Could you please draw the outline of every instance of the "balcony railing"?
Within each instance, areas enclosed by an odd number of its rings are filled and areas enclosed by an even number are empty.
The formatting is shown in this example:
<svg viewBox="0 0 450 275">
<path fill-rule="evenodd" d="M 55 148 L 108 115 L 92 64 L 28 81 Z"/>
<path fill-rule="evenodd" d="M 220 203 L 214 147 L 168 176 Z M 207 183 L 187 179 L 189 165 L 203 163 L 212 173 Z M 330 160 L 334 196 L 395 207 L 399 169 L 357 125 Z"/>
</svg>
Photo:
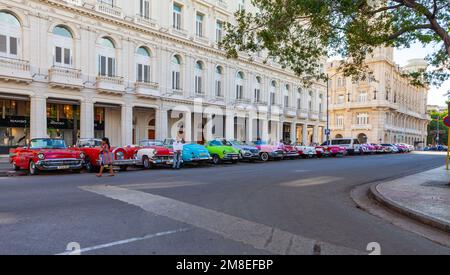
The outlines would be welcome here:
<svg viewBox="0 0 450 275">
<path fill-rule="evenodd" d="M 63 0 L 69 4 L 77 6 L 81 6 L 83 2 L 83 0 Z"/>
<path fill-rule="evenodd" d="M 160 97 L 159 85 L 158 83 L 150 82 L 136 82 L 135 85 L 135 92 L 137 97 L 148 98 L 156 98 Z"/>
<path fill-rule="evenodd" d="M 309 119 L 314 120 L 319 120 L 319 112 L 315 111 L 310 111 L 309 114 Z"/>
<path fill-rule="evenodd" d="M 23 60 L 4 57 L 0 57 L 0 78 L 7 80 L 12 80 L 21 82 L 21 81 L 29 83 L 32 79 L 29 62 Z"/>
<path fill-rule="evenodd" d="M 369 124 L 355 124 L 353 125 L 352 126 L 352 130 L 371 130 L 372 128 L 373 127 Z"/>
<path fill-rule="evenodd" d="M 284 107 L 284 115 L 290 117 L 296 117 L 297 115 L 297 109 L 293 107 Z"/>
<path fill-rule="evenodd" d="M 297 110 L 297 116 L 302 119 L 307 119 L 309 115 L 308 110 L 303 108 L 301 108 Z"/>
<path fill-rule="evenodd" d="M 152 28 L 156 28 L 157 26 L 156 20 L 153 19 L 142 15 L 141 14 L 137 14 L 135 18 L 135 23 L 140 25 L 154 27 Z"/>
<path fill-rule="evenodd" d="M 110 5 L 111 4 L 105 3 L 99 0 L 97 3 L 96 7 L 96 11 L 109 15 L 114 17 L 123 18 L 123 16 L 122 9 L 118 7 Z"/>
<path fill-rule="evenodd" d="M 67 68 L 55 66 L 53 66 L 49 71 L 49 84 L 52 86 L 57 86 L 77 89 L 81 89 L 83 86 L 83 81 L 81 76 L 81 72 L 82 71 L 71 68 Z"/>
<path fill-rule="evenodd" d="M 100 93 L 101 92 L 108 93 L 123 94 L 125 91 L 125 87 L 124 80 L 122 77 L 112 76 L 106 76 L 99 75 L 96 79 L 96 86 Z"/>
</svg>

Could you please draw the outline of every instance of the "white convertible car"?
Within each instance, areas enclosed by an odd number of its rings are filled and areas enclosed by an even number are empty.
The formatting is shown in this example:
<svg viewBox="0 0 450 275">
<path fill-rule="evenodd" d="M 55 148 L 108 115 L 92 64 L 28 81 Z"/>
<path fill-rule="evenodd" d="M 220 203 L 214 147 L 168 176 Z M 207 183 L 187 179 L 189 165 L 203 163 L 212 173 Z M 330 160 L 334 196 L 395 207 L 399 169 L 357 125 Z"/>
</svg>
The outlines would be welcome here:
<svg viewBox="0 0 450 275">
<path fill-rule="evenodd" d="M 316 147 L 310 146 L 299 145 L 295 145 L 295 147 L 299 152 L 301 157 L 304 158 L 313 158 L 317 156 L 317 154 Z"/>
</svg>

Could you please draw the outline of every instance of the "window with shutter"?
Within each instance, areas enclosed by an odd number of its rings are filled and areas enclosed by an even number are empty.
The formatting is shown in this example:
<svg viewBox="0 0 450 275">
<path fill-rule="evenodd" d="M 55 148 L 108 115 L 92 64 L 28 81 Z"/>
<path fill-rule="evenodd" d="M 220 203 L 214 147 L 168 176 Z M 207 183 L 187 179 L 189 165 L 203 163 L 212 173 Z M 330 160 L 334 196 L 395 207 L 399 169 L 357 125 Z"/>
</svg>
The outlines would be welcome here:
<svg viewBox="0 0 450 275">
<path fill-rule="evenodd" d="M 71 50 L 69 49 L 64 49 L 64 64 L 66 65 L 70 65 L 71 63 Z"/>
<path fill-rule="evenodd" d="M 150 67 L 149 65 L 145 65 L 144 68 L 144 82 L 149 83 L 151 78 L 150 77 Z"/>
<path fill-rule="evenodd" d="M 7 53 L 7 37 L 3 35 L 0 35 L 0 52 L 3 53 Z"/>
<path fill-rule="evenodd" d="M 56 47 L 55 50 L 55 62 L 58 63 L 62 63 L 62 48 L 60 47 Z"/>
<path fill-rule="evenodd" d="M 12 55 L 16 55 L 14 56 L 18 55 L 18 39 L 14 37 L 10 37 L 10 54 Z"/>
</svg>

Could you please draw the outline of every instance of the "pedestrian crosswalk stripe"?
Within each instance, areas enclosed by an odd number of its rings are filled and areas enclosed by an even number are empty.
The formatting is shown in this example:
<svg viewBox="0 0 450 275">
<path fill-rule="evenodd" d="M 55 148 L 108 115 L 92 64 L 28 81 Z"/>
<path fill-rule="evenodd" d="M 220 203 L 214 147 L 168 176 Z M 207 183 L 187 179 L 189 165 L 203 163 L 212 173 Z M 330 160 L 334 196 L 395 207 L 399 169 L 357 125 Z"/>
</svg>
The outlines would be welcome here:
<svg viewBox="0 0 450 275">
<path fill-rule="evenodd" d="M 213 210 L 204 208 L 168 198 L 139 191 L 111 186 L 87 186 L 79 188 L 87 191 L 139 207 L 146 211 L 157 215 L 162 216 L 218 234 L 228 239 L 243 243 L 258 249 L 267 251 L 272 254 L 289 255 L 313 255 L 319 246 L 322 254 L 363 254 L 362 252 L 352 249 L 314 240 L 290 233 L 276 228 L 246 220 Z"/>
</svg>

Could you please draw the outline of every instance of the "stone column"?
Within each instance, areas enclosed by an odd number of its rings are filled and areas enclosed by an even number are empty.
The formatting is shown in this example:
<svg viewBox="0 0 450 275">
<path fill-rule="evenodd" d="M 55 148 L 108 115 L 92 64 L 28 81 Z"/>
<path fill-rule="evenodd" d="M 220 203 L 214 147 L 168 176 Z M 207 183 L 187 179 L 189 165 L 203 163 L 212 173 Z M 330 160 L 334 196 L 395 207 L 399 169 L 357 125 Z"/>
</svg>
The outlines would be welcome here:
<svg viewBox="0 0 450 275">
<path fill-rule="evenodd" d="M 169 111 L 162 107 L 158 109 L 155 109 L 155 116 L 156 126 L 155 124 L 156 131 L 156 135 L 157 139 L 162 140 L 163 140 L 169 137 L 168 134 L 168 112 Z"/>
<path fill-rule="evenodd" d="M 295 120 L 293 123 L 292 121 L 291 128 L 291 138 L 290 138 L 292 143 L 295 144 L 297 143 L 297 123 Z"/>
<path fill-rule="evenodd" d="M 302 132 L 303 139 L 302 141 L 304 145 L 309 146 L 310 144 L 309 145 L 308 134 L 308 124 L 305 123 L 303 126 Z"/>
<path fill-rule="evenodd" d="M 284 139 L 283 134 L 283 130 L 284 122 L 285 121 L 282 120 L 278 121 L 277 126 L 277 142 L 283 139 Z"/>
<path fill-rule="evenodd" d="M 84 100 L 81 102 L 80 111 L 80 138 L 85 139 L 90 138 L 94 138 L 94 127 L 95 129 L 94 120 L 95 120 L 94 113 L 94 103 L 90 100 Z"/>
<path fill-rule="evenodd" d="M 45 138 L 48 136 L 47 131 L 47 121 L 46 102 L 46 98 L 43 96 L 32 96 L 30 104 L 30 139 L 39 138 Z"/>
<path fill-rule="evenodd" d="M 188 143 L 192 141 L 192 114 L 190 111 L 183 113 L 184 119 L 184 134 L 186 143 Z"/>
<path fill-rule="evenodd" d="M 254 141 L 253 128 L 254 117 L 252 115 L 249 115 L 248 119 L 247 117 L 247 128 L 246 141 L 250 142 L 253 141 Z"/>
<path fill-rule="evenodd" d="M 131 145 L 133 141 L 132 139 L 133 137 L 133 107 L 130 105 L 124 104 L 123 106 L 122 104 L 121 115 L 121 127 L 122 133 L 121 138 L 122 136 L 121 144 L 124 146 Z"/>
<path fill-rule="evenodd" d="M 234 134 L 235 136 L 234 129 L 234 121 L 235 117 L 233 113 L 229 112 L 226 116 L 226 133 L 225 135 L 226 139 L 234 139 Z"/>
<path fill-rule="evenodd" d="M 319 128 L 316 124 L 316 126 L 314 126 L 313 138 L 313 142 L 315 143 L 319 143 Z"/>
<path fill-rule="evenodd" d="M 265 118 L 261 120 L 262 122 L 261 136 L 262 140 L 268 142 L 269 138 L 269 122 L 267 118 Z"/>
<path fill-rule="evenodd" d="M 205 128 L 205 139 L 208 141 L 212 140 L 214 138 L 213 135 L 213 130 L 214 122 L 212 114 L 207 114 L 207 122 Z"/>
</svg>

